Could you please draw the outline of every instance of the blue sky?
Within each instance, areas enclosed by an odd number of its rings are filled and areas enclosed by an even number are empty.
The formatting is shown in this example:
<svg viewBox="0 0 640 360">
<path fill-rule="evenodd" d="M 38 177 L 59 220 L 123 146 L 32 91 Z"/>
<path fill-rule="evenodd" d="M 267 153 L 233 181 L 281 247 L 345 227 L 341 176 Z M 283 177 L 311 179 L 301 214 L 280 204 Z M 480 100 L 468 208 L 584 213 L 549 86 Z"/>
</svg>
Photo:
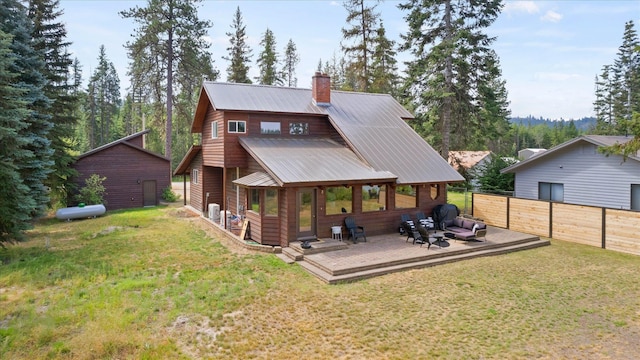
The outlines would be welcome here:
<svg viewBox="0 0 640 360">
<path fill-rule="evenodd" d="M 493 25 L 487 29 L 488 35 L 498 37 L 493 46 L 499 56 L 513 116 L 532 116 L 556 119 L 560 118 L 569 119 L 593 115 L 595 78 L 605 64 L 612 64 L 622 40 L 625 22 L 632 20 L 640 32 L 640 1 L 506 1 L 504 10 Z M 311 78 L 319 60 L 329 60 L 333 55 L 340 56 L 341 29 L 345 24 L 346 13 L 340 1 L 205 1 L 200 4 L 199 16 L 214 23 L 208 34 L 215 67 L 221 72 L 221 80 L 226 80 L 227 62 L 221 58 L 226 55 L 229 42 L 227 37 L 236 7 L 240 7 L 248 33 L 249 43 L 253 50 L 252 77 L 257 75 L 255 60 L 260 50 L 259 41 L 267 28 L 273 30 L 280 54 L 290 38 L 295 42 L 301 58 L 297 73 L 299 87 L 310 87 Z M 60 7 L 64 12 L 62 19 L 67 27 L 70 50 L 83 66 L 83 76 L 86 80 L 96 67 L 99 45 L 105 45 L 107 55 L 118 71 L 124 95 L 129 84 L 126 73 L 129 60 L 123 45 L 130 39 L 135 27 L 131 21 L 120 17 L 117 12 L 136 6 L 144 6 L 146 1 L 127 1 L 61 0 Z M 406 32 L 405 14 L 397 8 L 398 1 L 387 0 L 379 4 L 377 9 L 380 13 L 389 37 L 399 42 L 400 34 Z M 409 54 L 399 53 L 399 61 L 409 60 Z"/>
</svg>

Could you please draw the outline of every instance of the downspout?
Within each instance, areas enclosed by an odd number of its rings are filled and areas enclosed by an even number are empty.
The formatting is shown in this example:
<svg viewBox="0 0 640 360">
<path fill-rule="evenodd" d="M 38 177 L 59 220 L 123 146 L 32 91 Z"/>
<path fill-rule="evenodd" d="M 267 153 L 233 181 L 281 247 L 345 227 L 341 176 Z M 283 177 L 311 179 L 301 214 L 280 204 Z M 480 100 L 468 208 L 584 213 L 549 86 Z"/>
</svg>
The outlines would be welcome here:
<svg viewBox="0 0 640 360">
<path fill-rule="evenodd" d="M 239 199 L 240 201 L 239 192 L 239 185 L 236 185 L 236 213 L 239 217 L 240 211 L 240 206 Z M 239 179 L 239 167 L 236 167 L 236 179 Z"/>
<path fill-rule="evenodd" d="M 187 204 L 186 196 L 187 194 L 186 177 L 186 173 L 183 173 L 183 195 L 184 199 L 183 201 L 185 207 Z"/>
<path fill-rule="evenodd" d="M 222 183 L 223 192 L 222 196 L 223 202 L 222 208 L 223 212 L 222 212 L 224 219 L 222 222 L 223 226 L 223 227 L 226 231 L 227 223 L 227 218 L 226 214 L 228 203 L 226 195 L 227 169 L 225 166 L 223 169 L 223 185 Z"/>
</svg>

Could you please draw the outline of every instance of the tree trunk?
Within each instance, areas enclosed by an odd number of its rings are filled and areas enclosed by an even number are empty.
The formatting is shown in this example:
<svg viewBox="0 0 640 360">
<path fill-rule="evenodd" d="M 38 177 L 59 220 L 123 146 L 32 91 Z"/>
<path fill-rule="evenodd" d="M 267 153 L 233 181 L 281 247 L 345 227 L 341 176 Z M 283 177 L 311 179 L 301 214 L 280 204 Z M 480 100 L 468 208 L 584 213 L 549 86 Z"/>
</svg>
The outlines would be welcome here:
<svg viewBox="0 0 640 360">
<path fill-rule="evenodd" d="M 165 151 L 165 155 L 169 160 L 169 167 L 171 172 L 171 163 L 172 155 L 171 151 L 172 139 L 172 108 L 173 86 L 173 82 L 172 78 L 173 72 L 173 26 L 168 30 L 167 51 L 167 92 L 166 105 L 167 109 L 166 130 Z M 173 3 L 169 1 L 169 13 L 170 21 L 173 21 Z"/>
<path fill-rule="evenodd" d="M 446 36 L 444 40 L 447 46 L 445 47 L 449 52 L 445 58 L 444 78 L 445 80 L 445 90 L 446 94 L 444 95 L 442 113 L 442 141 L 441 156 L 448 161 L 448 156 L 450 140 L 450 136 L 451 118 L 453 102 L 452 101 L 453 88 L 452 79 L 452 54 L 450 53 L 452 46 L 451 42 L 452 37 L 451 18 L 451 4 L 450 0 L 445 1 L 445 19 Z"/>
</svg>

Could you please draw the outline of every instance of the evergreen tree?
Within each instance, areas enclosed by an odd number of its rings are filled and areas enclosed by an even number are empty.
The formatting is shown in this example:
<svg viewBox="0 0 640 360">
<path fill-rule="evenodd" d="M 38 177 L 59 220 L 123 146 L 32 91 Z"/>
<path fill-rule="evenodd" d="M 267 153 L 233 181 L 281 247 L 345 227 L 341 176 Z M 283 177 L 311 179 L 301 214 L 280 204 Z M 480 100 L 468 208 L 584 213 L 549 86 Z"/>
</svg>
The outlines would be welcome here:
<svg viewBox="0 0 640 360">
<path fill-rule="evenodd" d="M 285 49 L 284 56 L 282 74 L 281 78 L 282 78 L 287 87 L 296 87 L 297 85 L 296 68 L 300 61 L 296 46 L 292 39 L 289 39 Z"/>
<path fill-rule="evenodd" d="M 342 28 L 343 39 L 342 48 L 346 56 L 351 56 L 350 62 L 352 70 L 357 76 L 357 82 L 354 90 L 368 92 L 371 79 L 371 71 L 370 66 L 373 50 L 373 39 L 378 28 L 377 23 L 380 15 L 374 11 L 379 1 L 351 0 L 347 0 L 343 4 L 347 12 L 347 16 L 346 21 L 349 26 L 348 28 Z M 350 45 L 344 44 L 350 41 L 354 42 Z"/>
<path fill-rule="evenodd" d="M 71 178 L 76 173 L 70 165 L 75 159 L 71 154 L 74 132 L 74 128 L 77 123 L 77 115 L 75 111 L 78 105 L 78 99 L 74 91 L 75 84 L 70 76 L 72 61 L 67 49 L 70 44 L 66 39 L 67 34 L 65 25 L 57 20 L 63 14 L 59 9 L 59 0 L 30 0 L 28 14 L 34 25 L 31 35 L 34 40 L 34 48 L 44 54 L 44 74 L 46 81 L 44 88 L 44 93 L 51 101 L 50 113 L 53 126 L 49 134 L 54 162 L 54 170 L 46 181 L 56 199 L 64 204 L 67 198 L 68 187 L 72 186 Z"/>
<path fill-rule="evenodd" d="M 48 192 L 44 184 L 52 170 L 53 162 L 48 136 L 52 125 L 47 114 L 50 102 L 42 90 L 45 84 L 43 54 L 32 47 L 32 24 L 28 18 L 26 8 L 16 0 L 0 0 L 0 43 L 0 53 L 0 92 L 2 93 L 0 105 L 0 134 L 2 157 L 0 161 L 0 212 L 2 216 L 0 234 L 2 241 L 20 238 L 20 232 L 30 227 L 28 220 L 43 214 L 49 201 Z"/>
<path fill-rule="evenodd" d="M 617 85 L 616 92 L 613 97 L 614 101 L 613 107 L 616 114 L 616 119 L 620 122 L 618 129 L 620 134 L 624 134 L 626 131 L 624 124 L 624 120 L 630 120 L 633 112 L 640 111 L 640 52 L 636 51 L 640 45 L 640 41 L 636 32 L 633 21 L 628 21 L 625 25 L 622 45 L 619 47 L 616 59 L 613 66 L 614 78 Z"/>
<path fill-rule="evenodd" d="M 492 157 L 490 161 L 477 169 L 478 179 L 480 189 L 482 192 L 503 194 L 506 192 L 510 192 L 514 191 L 515 179 L 515 174 L 511 173 L 503 174 L 500 171 L 516 162 L 511 160 L 506 157 L 496 155 Z"/>
<path fill-rule="evenodd" d="M 98 66 L 91 77 L 88 86 L 88 111 L 89 121 L 86 129 L 88 136 L 90 149 L 92 149 L 108 143 L 117 139 L 122 135 L 117 132 L 114 126 L 121 103 L 120 92 L 120 82 L 117 73 L 113 64 L 107 57 L 104 45 L 101 45 L 99 51 Z"/>
<path fill-rule="evenodd" d="M 222 58 L 224 59 L 231 62 L 230 63 L 227 69 L 227 81 L 235 83 L 252 83 L 248 76 L 249 66 L 251 54 L 251 50 L 247 42 L 246 27 L 243 22 L 242 15 L 239 7 L 237 7 L 231 27 L 233 31 L 225 33 L 229 37 L 230 45 L 227 49 L 230 55 Z"/>
<path fill-rule="evenodd" d="M 371 66 L 372 70 L 371 83 L 370 91 L 376 93 L 382 93 L 396 95 L 398 81 L 395 42 L 387 38 L 385 29 L 382 22 L 376 32 L 376 36 L 373 40 L 375 47 L 372 56 L 372 62 Z"/>
<path fill-rule="evenodd" d="M 268 85 L 282 85 L 282 80 L 278 71 L 278 54 L 277 54 L 275 37 L 272 31 L 267 28 L 260 43 L 263 48 L 258 57 L 257 62 L 259 69 L 259 76 L 255 78 L 259 84 Z"/>
<path fill-rule="evenodd" d="M 204 40 L 207 30 L 211 26 L 211 22 L 198 19 L 196 4 L 201 0 L 148 0 L 146 7 L 135 7 L 120 13 L 124 18 L 133 18 L 139 26 L 132 42 L 126 44 L 131 61 L 129 73 L 132 78 L 132 87 L 151 97 L 152 104 L 151 108 L 154 113 L 154 123 L 158 125 L 164 123 L 164 155 L 172 160 L 173 132 L 173 110 L 176 93 L 185 88 L 191 89 L 194 85 L 192 81 L 197 80 L 199 86 L 204 77 L 214 80 L 217 75 L 213 68 L 209 51 L 210 44 Z"/>
<path fill-rule="evenodd" d="M 596 124 L 593 133 L 597 134 L 606 135 L 615 134 L 615 129 L 616 121 L 613 109 L 613 97 L 615 93 L 615 85 L 613 81 L 613 75 L 611 71 L 611 65 L 604 65 L 600 77 L 596 76 L 596 99 L 594 102 L 594 108 L 596 116 Z"/>
<path fill-rule="evenodd" d="M 497 63 L 486 59 L 495 56 L 489 47 L 494 40 L 481 31 L 493 23 L 499 14 L 502 4 L 500 0 L 473 2 L 465 0 L 411 0 L 399 5 L 402 10 L 409 11 L 405 17 L 409 28 L 408 32 L 402 35 L 403 42 L 401 50 L 409 50 L 415 59 L 407 63 L 404 94 L 410 96 L 415 103 L 412 107 L 425 116 L 418 116 L 422 122 L 426 121 L 432 123 L 428 127 L 439 130 L 441 137 L 439 146 L 441 155 L 447 160 L 450 146 L 452 129 L 456 129 L 462 132 L 475 131 L 474 126 L 463 126 L 470 119 L 480 120 L 479 108 L 481 89 L 489 78 L 486 74 L 492 70 L 487 66 L 493 66 Z M 462 134 L 456 131 L 457 137 Z"/>
</svg>

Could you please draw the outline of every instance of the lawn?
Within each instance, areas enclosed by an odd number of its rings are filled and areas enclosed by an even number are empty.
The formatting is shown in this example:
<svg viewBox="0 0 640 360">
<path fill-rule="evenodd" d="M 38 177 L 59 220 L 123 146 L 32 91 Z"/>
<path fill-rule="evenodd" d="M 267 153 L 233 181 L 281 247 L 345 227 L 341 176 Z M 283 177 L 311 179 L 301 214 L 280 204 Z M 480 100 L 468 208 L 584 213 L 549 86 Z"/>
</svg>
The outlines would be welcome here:
<svg viewBox="0 0 640 360">
<path fill-rule="evenodd" d="M 635 359 L 640 343 L 640 285 L 638 278 L 640 257 L 554 240 L 552 246 L 393 274 L 354 283 L 331 286 L 323 284 L 296 265 L 287 265 L 272 254 L 249 252 L 211 234 L 198 221 L 175 206 L 116 212 L 96 219 L 66 222 L 50 219 L 37 224 L 27 241 L 0 251 L 0 359 L 60 358 L 65 359 L 124 358 L 143 359 L 207 358 L 242 359 L 522 359 L 534 358 Z"/>
</svg>

